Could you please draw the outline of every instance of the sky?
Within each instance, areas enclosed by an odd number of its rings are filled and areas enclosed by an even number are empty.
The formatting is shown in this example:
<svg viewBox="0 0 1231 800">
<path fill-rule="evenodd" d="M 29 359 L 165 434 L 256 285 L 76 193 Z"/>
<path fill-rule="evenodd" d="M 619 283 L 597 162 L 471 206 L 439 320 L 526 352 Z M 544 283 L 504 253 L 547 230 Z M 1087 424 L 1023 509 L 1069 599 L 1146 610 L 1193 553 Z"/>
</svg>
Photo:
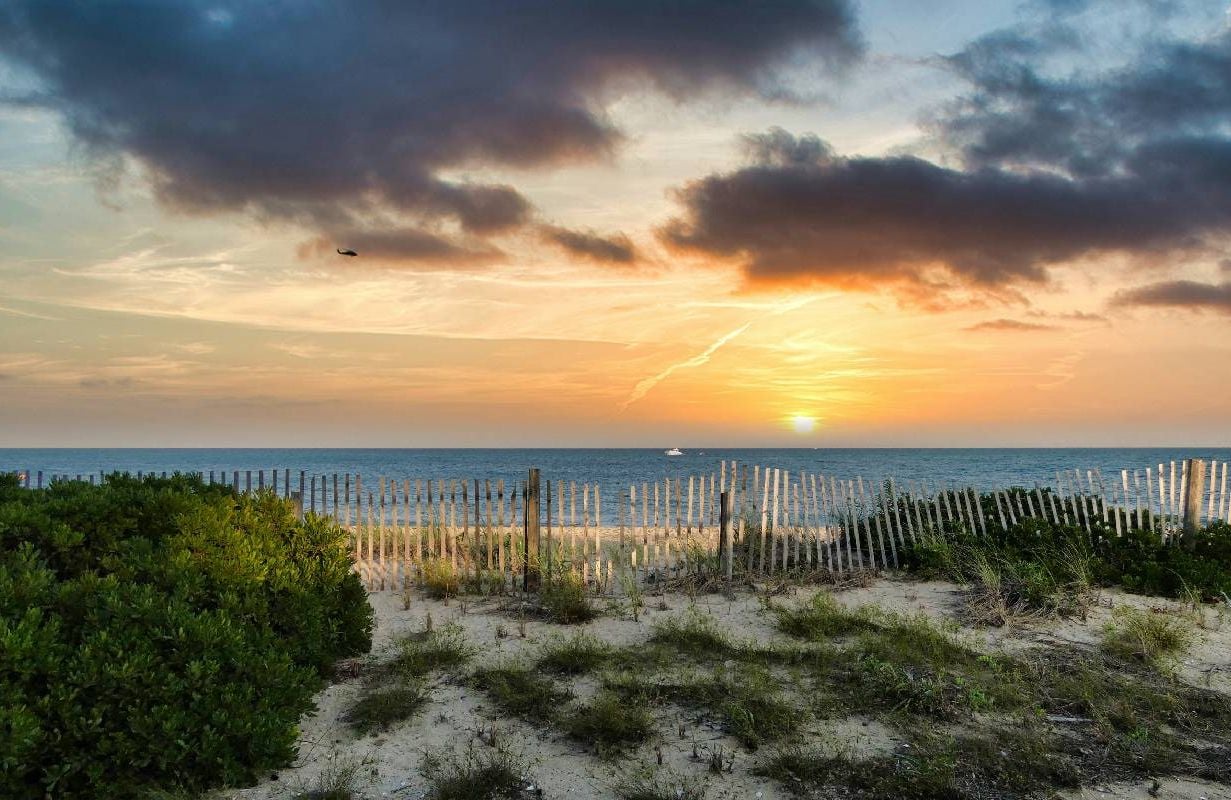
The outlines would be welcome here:
<svg viewBox="0 0 1231 800">
<path fill-rule="evenodd" d="M 1226 3 L 1173 0 L 776 0 L 772 2 L 391 2 L 86 2 L 9 0 L 0 7 L 0 447 L 245 446 L 365 447 L 578 446 L 1227 446 L 1231 441 L 1231 21 Z"/>
</svg>

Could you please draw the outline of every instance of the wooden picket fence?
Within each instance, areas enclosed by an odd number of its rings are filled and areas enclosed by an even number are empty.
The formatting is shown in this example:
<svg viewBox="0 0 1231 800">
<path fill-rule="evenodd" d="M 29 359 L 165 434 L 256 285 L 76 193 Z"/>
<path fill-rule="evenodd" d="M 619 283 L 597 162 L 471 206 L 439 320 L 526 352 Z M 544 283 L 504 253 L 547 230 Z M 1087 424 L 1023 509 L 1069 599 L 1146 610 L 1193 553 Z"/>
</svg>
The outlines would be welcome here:
<svg viewBox="0 0 1231 800">
<path fill-rule="evenodd" d="M 1121 471 L 1110 478 L 1097 469 L 1057 471 L 1054 482 L 981 491 L 946 481 L 846 478 L 722 460 L 713 472 L 632 484 L 610 491 L 596 483 L 545 480 L 541 486 L 487 479 L 365 479 L 357 474 L 310 475 L 289 470 L 212 472 L 202 478 L 232 486 L 237 491 L 270 491 L 293 499 L 301 512 L 329 516 L 351 533 L 356 570 L 370 590 L 395 590 L 424 582 L 432 571 L 447 570 L 461 585 L 493 593 L 520 589 L 529 571 L 551 578 L 567 570 L 577 574 L 596 593 L 615 593 L 622 579 L 659 584 L 684 575 L 756 577 L 791 570 L 877 570 L 898 568 L 904 548 L 923 537 L 966 532 L 983 536 L 1031 519 L 1080 527 L 1091 536 L 1121 536 L 1133 530 L 1149 531 L 1169 542 L 1186 530 L 1217 521 L 1231 522 L 1228 462 L 1189 460 Z M 44 474 L 23 473 L 27 485 L 42 487 Z M 47 482 L 74 478 L 53 474 Z"/>
</svg>

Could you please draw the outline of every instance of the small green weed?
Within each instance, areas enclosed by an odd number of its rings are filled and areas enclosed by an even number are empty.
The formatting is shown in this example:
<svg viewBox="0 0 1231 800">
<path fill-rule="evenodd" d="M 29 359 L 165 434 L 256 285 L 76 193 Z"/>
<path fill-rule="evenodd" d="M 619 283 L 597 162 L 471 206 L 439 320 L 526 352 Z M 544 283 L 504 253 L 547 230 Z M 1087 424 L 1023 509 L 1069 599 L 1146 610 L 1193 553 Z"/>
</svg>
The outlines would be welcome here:
<svg viewBox="0 0 1231 800">
<path fill-rule="evenodd" d="M 711 658 L 717 656 L 733 654 L 739 649 L 720 628 L 713 618 L 693 606 L 683 614 L 654 621 L 651 642 L 670 646 L 682 653 L 698 658 Z"/>
<path fill-rule="evenodd" d="M 374 730 L 383 730 L 398 722 L 411 718 L 426 704 L 429 695 L 425 687 L 419 682 L 409 682 L 392 686 L 380 686 L 367 688 L 347 713 L 347 721 L 357 732 L 364 733 Z"/>
<path fill-rule="evenodd" d="M 591 634 L 581 633 L 569 639 L 554 637 L 543 646 L 542 653 L 537 662 L 540 668 L 564 674 L 574 675 L 592 671 L 605 664 L 612 652 L 612 647 Z"/>
<path fill-rule="evenodd" d="M 810 600 L 799 603 L 792 607 L 769 606 L 776 619 L 776 626 L 783 633 L 810 641 L 819 641 L 877 628 L 879 613 L 875 607 L 868 607 L 855 611 L 849 610 L 836 601 L 831 593 L 822 591 L 814 595 Z"/>
<path fill-rule="evenodd" d="M 420 769 L 429 786 L 427 797 L 431 800 L 514 800 L 521 797 L 527 782 L 525 778 L 526 768 L 505 749 L 479 749 L 472 741 L 462 753 L 456 754 L 449 751 L 431 750 L 425 753 Z"/>
<path fill-rule="evenodd" d="M 456 596 L 460 591 L 460 581 L 452 564 L 448 559 L 437 557 L 424 559 L 421 573 L 425 594 L 434 599 L 445 599 Z"/>
<path fill-rule="evenodd" d="M 1162 613 L 1146 612 L 1122 605 L 1113 612 L 1113 620 L 1107 624 L 1102 645 L 1104 651 L 1118 659 L 1138 661 L 1155 667 L 1170 668 L 1190 650 L 1196 641 L 1197 635 L 1190 621 L 1179 616 Z"/>
<path fill-rule="evenodd" d="M 614 692 L 602 691 L 590 703 L 577 706 L 567 712 L 561 723 L 562 728 L 573 738 L 590 744 L 601 754 L 605 755 L 618 752 L 628 746 L 647 740 L 653 732 L 653 722 L 648 711 L 642 705 L 628 702 Z"/>
<path fill-rule="evenodd" d="M 680 776 L 661 775 L 651 777 L 635 776 L 625 778 L 613 788 L 615 793 L 621 800 L 704 800 L 706 793 L 705 786 L 698 781 Z"/>
<path fill-rule="evenodd" d="M 488 694 L 504 712 L 530 720 L 541 721 L 550 719 L 558 707 L 571 698 L 571 692 L 524 665 L 510 662 L 477 670 L 473 676 L 473 683 Z"/>
<path fill-rule="evenodd" d="M 550 620 L 560 624 L 578 624 L 591 621 L 598 616 L 598 611 L 586 593 L 586 588 L 581 574 L 575 570 L 567 570 L 544 581 L 539 591 L 539 602 L 543 611 Z"/>
<path fill-rule="evenodd" d="M 459 667 L 471 659 L 476 649 L 467 643 L 463 629 L 459 625 L 450 624 L 434 630 L 429 629 L 400 641 L 399 653 L 392 662 L 391 670 L 404 676 L 423 677 L 433 670 Z"/>
<path fill-rule="evenodd" d="M 644 607 L 644 592 L 639 581 L 636 576 L 622 569 L 618 574 L 618 581 L 626 599 L 634 622 L 639 622 L 640 614 Z"/>
<path fill-rule="evenodd" d="M 293 795 L 293 800 L 353 800 L 364 773 L 372 770 L 370 761 L 341 757 L 335 754 L 329 757 L 310 788 L 301 790 Z"/>
<path fill-rule="evenodd" d="M 664 694 L 682 705 L 704 708 L 721 717 L 728 732 L 748 748 L 755 750 L 763 743 L 775 740 L 796 730 L 803 713 L 783 697 L 779 686 L 767 669 L 744 664 L 738 672 L 717 668 L 710 675 L 700 676 L 674 684 L 665 684 L 662 688 Z"/>
</svg>

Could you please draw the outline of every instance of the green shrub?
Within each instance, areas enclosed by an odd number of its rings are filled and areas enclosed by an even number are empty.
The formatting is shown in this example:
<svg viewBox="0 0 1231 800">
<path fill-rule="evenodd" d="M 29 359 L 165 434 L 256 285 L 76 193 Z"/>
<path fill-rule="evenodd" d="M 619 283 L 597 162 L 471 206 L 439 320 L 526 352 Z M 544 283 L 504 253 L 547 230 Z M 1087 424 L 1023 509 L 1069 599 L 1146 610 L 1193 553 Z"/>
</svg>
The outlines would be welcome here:
<svg viewBox="0 0 1231 800">
<path fill-rule="evenodd" d="M 242 497 L 189 476 L 142 480 L 116 475 L 95 486 L 79 482 L 59 483 L 45 490 L 19 490 L 11 479 L 0 477 L 0 797 L 120 798 L 159 789 L 190 790 L 251 780 L 260 770 L 284 764 L 293 758 L 297 722 L 337 658 L 368 650 L 373 616 L 351 564 L 344 532 L 317 517 L 298 522 L 289 503 L 267 494 Z"/>
<path fill-rule="evenodd" d="M 1131 592 L 1172 597 L 1198 596 L 1215 602 L 1231 595 L 1231 526 L 1216 522 L 1195 534 L 1191 546 L 1165 542 L 1156 531 L 1132 528 L 1117 535 L 1114 528 L 1093 520 L 1090 534 L 1080 526 L 1053 523 L 1039 518 L 1026 518 L 1004 530 L 990 526 L 986 536 L 951 530 L 943 537 L 927 534 L 904 551 L 904 567 L 925 577 L 955 580 L 986 591 L 989 567 L 1000 582 L 996 589 L 1010 610 L 1039 611 L 1046 613 L 1081 613 L 1084 593 L 1093 586 L 1119 586 Z"/>
<path fill-rule="evenodd" d="M 1181 597 L 1191 592 L 1200 595 L 1203 599 L 1217 601 L 1231 596 L 1231 525 L 1219 522 L 1196 533 L 1192 548 L 1164 543 L 1157 533 L 1146 530 L 1133 530 L 1120 537 L 1110 537 L 1100 543 L 1098 550 L 1097 576 L 1104 582 L 1117 584 L 1132 592 L 1173 597 Z"/>
</svg>

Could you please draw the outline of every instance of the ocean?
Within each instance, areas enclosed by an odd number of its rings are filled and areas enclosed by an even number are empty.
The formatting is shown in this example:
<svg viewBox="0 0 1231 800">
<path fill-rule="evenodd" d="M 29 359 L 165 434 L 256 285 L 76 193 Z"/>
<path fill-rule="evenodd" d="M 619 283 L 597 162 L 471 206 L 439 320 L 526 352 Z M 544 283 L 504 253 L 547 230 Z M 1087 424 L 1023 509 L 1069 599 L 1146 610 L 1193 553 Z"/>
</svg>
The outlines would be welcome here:
<svg viewBox="0 0 1231 800">
<path fill-rule="evenodd" d="M 544 480 L 588 482 L 616 488 L 669 477 L 716 473 L 722 460 L 848 478 L 947 481 L 980 489 L 1054 482 L 1056 471 L 1099 468 L 1106 475 L 1192 457 L 1231 462 L 1231 448 L 1095 448 L 883 449 L 758 449 L 714 447 L 689 449 L 679 457 L 667 457 L 661 449 L 59 449 L 0 449 L 0 471 L 28 471 L 32 474 L 83 476 L 114 471 L 187 472 L 280 470 L 305 471 L 310 475 L 359 474 L 370 487 L 378 477 L 411 478 L 524 479 L 530 467 L 540 468 Z"/>
</svg>

